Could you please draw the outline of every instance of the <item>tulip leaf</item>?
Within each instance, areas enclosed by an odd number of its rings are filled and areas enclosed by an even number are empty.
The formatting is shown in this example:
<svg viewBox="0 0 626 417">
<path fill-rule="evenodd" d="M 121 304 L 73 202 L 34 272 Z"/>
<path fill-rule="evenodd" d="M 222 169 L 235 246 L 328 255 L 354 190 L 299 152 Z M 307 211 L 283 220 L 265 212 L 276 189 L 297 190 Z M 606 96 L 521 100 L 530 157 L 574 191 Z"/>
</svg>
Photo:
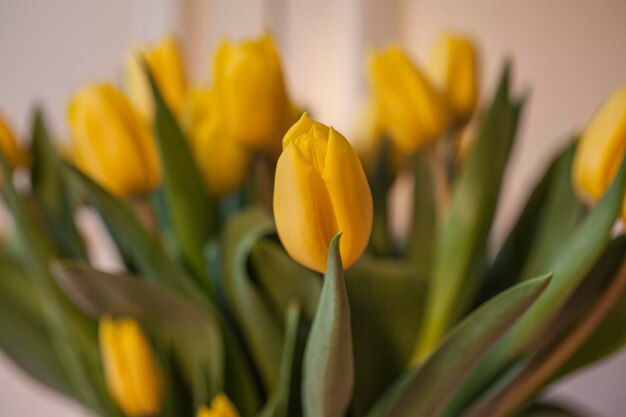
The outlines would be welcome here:
<svg viewBox="0 0 626 417">
<path fill-rule="evenodd" d="M 49 336 L 37 286 L 29 281 L 25 271 L 13 257 L 3 251 L 0 255 L 0 349 L 24 370 L 36 379 L 46 385 L 67 395 L 72 395 L 72 390 L 62 365 L 54 351 L 50 349 L 51 340 Z"/>
<path fill-rule="evenodd" d="M 332 239 L 330 244 L 327 267 L 318 308 L 308 338 L 304 355 L 302 396 L 304 417 L 342 417 L 346 414 L 352 395 L 354 383 L 354 368 L 350 310 L 339 246 L 340 233 Z"/>
<path fill-rule="evenodd" d="M 281 317 L 286 314 L 289 306 L 295 299 L 301 306 L 303 316 L 309 321 L 313 320 L 319 299 L 322 283 L 319 274 L 305 268 L 294 261 L 277 242 L 266 238 L 258 241 L 253 247 L 250 253 L 250 262 L 253 273 L 263 291 L 271 302 L 278 308 Z"/>
<path fill-rule="evenodd" d="M 259 417 L 288 417 L 301 414 L 296 406 L 299 405 L 298 396 L 299 392 L 296 377 L 300 370 L 297 362 L 298 356 L 297 348 L 298 346 L 298 333 L 300 326 L 300 305 L 296 302 L 291 302 L 287 308 L 286 314 L 285 335 L 280 370 L 280 375 L 277 388 L 270 399 L 267 407 L 260 413 Z"/>
<path fill-rule="evenodd" d="M 370 247 L 375 255 L 382 256 L 388 256 L 392 248 L 392 239 L 390 235 L 389 224 L 388 206 L 387 202 L 389 190 L 393 180 L 393 175 L 391 171 L 391 163 L 390 159 L 391 145 L 389 138 L 384 137 L 380 140 L 380 144 L 377 148 L 377 155 L 370 179 L 370 184 L 374 209 L 374 214 L 370 242 Z"/>
<path fill-rule="evenodd" d="M 393 417 L 410 416 L 414 417 L 439 416 L 465 380 L 481 360 L 497 342 L 539 297 L 549 284 L 551 276 L 547 275 L 520 284 L 500 294 L 487 302 L 451 330 L 435 351 L 415 370 L 409 370 L 411 377 L 404 382 L 402 390 L 391 403 L 384 416 Z"/>
<path fill-rule="evenodd" d="M 477 138 L 466 163 L 457 180 L 449 209 L 442 222 L 434 252 L 433 265 L 427 300 L 425 322 L 416 359 L 423 357 L 436 345 L 446 330 L 450 328 L 469 307 L 478 288 L 489 233 L 499 196 L 499 191 L 507 160 L 514 141 L 517 122 L 523 103 L 512 101 L 509 94 L 509 66 L 504 71 L 494 98 L 482 121 Z"/>
<path fill-rule="evenodd" d="M 570 238 L 583 216 L 583 205 L 574 192 L 571 180 L 572 165 L 576 147 L 574 141 L 556 162 L 554 176 L 551 181 L 547 199 L 541 217 L 536 236 L 524 267 L 521 278 L 524 279 L 546 271 L 552 260 L 556 257 L 564 242 Z"/>
<path fill-rule="evenodd" d="M 459 395 L 453 402 L 445 415 L 453 416 L 467 407 L 496 376 L 501 370 L 537 343 L 542 334 L 555 316 L 562 308 L 578 286 L 598 260 L 609 243 L 612 228 L 620 212 L 626 184 L 626 158 L 620 166 L 616 176 L 605 195 L 584 219 L 567 241 L 563 242 L 560 250 L 545 269 L 554 273 L 554 278 L 550 286 L 542 296 L 484 360 L 465 384 Z"/>
<path fill-rule="evenodd" d="M 215 320 L 181 296 L 157 284 L 138 279 L 127 273 L 110 274 L 96 270 L 82 262 L 62 262 L 55 265 L 53 269 L 56 279 L 69 297 L 84 311 L 96 318 L 106 314 L 117 316 L 129 316 L 138 320 L 150 330 L 162 345 L 170 347 L 176 356 L 190 385 L 193 389 L 196 405 L 206 404 L 219 392 L 223 391 L 223 346 L 219 327 Z"/>
<path fill-rule="evenodd" d="M 163 185 L 173 230 L 185 260 L 200 282 L 206 286 L 209 282 L 202 251 L 206 242 L 216 236 L 216 211 L 198 167 L 189 147 L 189 143 L 175 118 L 162 96 L 151 73 L 146 67 L 154 99 L 155 109 L 154 122 L 154 130 L 159 150 L 161 164 L 163 171 Z"/>
<path fill-rule="evenodd" d="M 541 223 L 542 216 L 549 194 L 549 189 L 554 173 L 556 161 L 554 161 L 533 190 L 526 204 L 486 274 L 481 285 L 477 306 L 490 298 L 519 282 L 523 267 L 531 251 Z M 564 157 L 560 156 L 557 160 Z"/>
<path fill-rule="evenodd" d="M 253 246 L 260 239 L 269 233 L 274 233 L 274 225 L 272 219 L 261 208 L 253 207 L 241 212 L 227 224 L 224 232 L 220 255 L 224 289 L 229 305 L 243 333 L 244 337 L 251 349 L 251 354 L 267 389 L 272 393 L 278 381 L 282 348 L 283 334 L 279 319 L 273 312 L 257 286 L 253 283 L 248 274 L 248 259 Z M 292 277 L 282 277 L 287 280 Z"/>
<path fill-rule="evenodd" d="M 363 415 L 388 386 L 402 374 L 411 358 L 421 323 L 421 309 L 426 281 L 424 273 L 420 274 L 413 265 L 407 262 L 394 259 L 364 256 L 346 272 L 346 283 L 350 301 L 354 347 L 355 377 L 355 386 L 352 410 L 356 416 Z"/>
<path fill-rule="evenodd" d="M 31 182 L 34 195 L 41 208 L 46 225 L 59 244 L 62 255 L 75 258 L 86 259 L 86 252 L 83 241 L 75 225 L 73 217 L 73 208 L 69 189 L 65 180 L 61 159 L 53 145 L 45 125 L 42 113 L 38 109 L 35 113 L 32 136 L 32 147 L 33 167 L 31 173 Z"/>
<path fill-rule="evenodd" d="M 547 403 L 537 403 L 532 405 L 522 412 L 518 417 L 583 417 L 583 415 L 568 408 L 559 405 Z"/>
<path fill-rule="evenodd" d="M 411 161 L 414 181 L 413 188 L 413 205 L 412 210 L 411 225 L 408 237 L 406 252 L 407 258 L 415 265 L 417 269 L 423 273 L 428 273 L 431 269 L 432 257 L 434 248 L 435 236 L 435 232 L 437 221 L 435 198 L 433 186 L 433 180 L 425 157 L 420 154 L 416 154 Z"/>
</svg>

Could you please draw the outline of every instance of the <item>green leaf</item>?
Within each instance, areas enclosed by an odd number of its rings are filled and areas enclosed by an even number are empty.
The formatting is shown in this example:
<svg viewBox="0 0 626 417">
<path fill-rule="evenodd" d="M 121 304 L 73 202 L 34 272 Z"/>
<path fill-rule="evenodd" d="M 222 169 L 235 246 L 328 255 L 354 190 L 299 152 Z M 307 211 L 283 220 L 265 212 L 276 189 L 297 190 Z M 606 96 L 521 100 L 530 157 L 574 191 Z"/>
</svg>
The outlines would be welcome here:
<svg viewBox="0 0 626 417">
<path fill-rule="evenodd" d="M 388 202 L 387 200 L 390 187 L 393 181 L 394 177 L 391 171 L 391 144 L 389 138 L 384 137 L 380 140 L 380 144 L 377 148 L 377 157 L 373 169 L 373 173 L 370 177 L 371 190 L 374 208 L 374 214 L 371 235 L 369 245 L 375 255 L 382 256 L 389 255 L 392 248 L 392 240 L 389 229 Z"/>
<path fill-rule="evenodd" d="M 492 297 L 519 282 L 524 264 L 533 248 L 533 244 L 535 240 L 549 194 L 550 185 L 554 176 L 555 164 L 564 156 L 560 155 L 551 165 L 534 188 L 524 208 L 488 270 L 483 280 L 476 305 L 483 303 Z"/>
<path fill-rule="evenodd" d="M 453 416 L 465 408 L 490 384 L 500 371 L 529 349 L 535 346 L 544 331 L 603 253 L 608 244 L 613 226 L 621 210 L 626 183 L 626 161 L 624 159 L 613 182 L 602 199 L 591 211 L 577 228 L 568 241 L 564 242 L 559 252 L 552 260 L 546 271 L 553 271 L 554 277 L 550 286 L 539 300 L 532 306 L 524 317 L 515 325 L 511 331 L 482 362 L 465 384 L 461 392 L 449 409 L 446 416 Z"/>
<path fill-rule="evenodd" d="M 59 244 L 62 256 L 84 259 L 87 257 L 83 241 L 76 228 L 73 217 L 73 207 L 69 189 L 65 178 L 61 160 L 48 134 L 41 111 L 36 111 L 34 119 L 32 137 L 32 147 L 33 167 L 31 173 L 31 182 L 34 195 L 41 209 L 46 225 Z"/>
<path fill-rule="evenodd" d="M 350 302 L 354 345 L 355 385 L 352 411 L 357 416 L 363 415 L 386 388 L 404 372 L 413 352 L 421 322 L 421 307 L 423 302 L 426 279 L 424 273 L 420 274 L 413 265 L 407 262 L 391 259 L 381 259 L 363 256 L 356 264 L 346 271 L 346 283 Z"/>
<path fill-rule="evenodd" d="M 188 142 L 177 121 L 165 102 L 150 71 L 146 68 L 155 103 L 154 130 L 159 150 L 161 165 L 163 172 L 163 185 L 169 213 L 171 217 L 174 232 L 184 258 L 200 282 L 207 286 L 209 282 L 202 252 L 205 243 L 216 235 L 216 209 L 208 194 L 206 186 L 190 150 Z"/>
<path fill-rule="evenodd" d="M 217 393 L 223 390 L 223 348 L 220 330 L 216 321 L 186 299 L 157 284 L 141 280 L 127 273 L 110 274 L 94 270 L 85 263 L 75 262 L 56 263 L 53 269 L 56 279 L 68 295 L 82 310 L 96 318 L 106 315 L 121 316 L 130 316 L 140 321 L 159 341 L 162 345 L 170 347 L 175 354 L 194 393 L 194 399 L 197 406 L 208 403 Z"/>
<path fill-rule="evenodd" d="M 582 203 L 577 197 L 574 191 L 571 180 L 572 165 L 576 147 L 574 141 L 556 162 L 554 176 L 550 184 L 547 200 L 542 212 L 540 224 L 522 273 L 522 279 L 526 279 L 546 271 L 553 259 L 557 256 L 563 245 L 572 236 L 584 213 L 584 207 Z"/>
<path fill-rule="evenodd" d="M 451 331 L 427 360 L 414 371 L 408 371 L 413 375 L 404 382 L 404 386 L 399 395 L 394 399 L 385 415 L 387 417 L 409 416 L 414 417 L 439 416 L 476 366 L 495 344 L 527 310 L 548 286 L 551 276 L 547 275 L 520 284 L 502 293 L 486 303 L 461 322 Z"/>
<path fill-rule="evenodd" d="M 532 405 L 522 412 L 518 417 L 583 417 L 583 415 L 568 408 L 559 405 L 547 403 L 537 403 Z"/>
<path fill-rule="evenodd" d="M 296 263 L 285 251 L 280 244 L 270 239 L 266 238 L 258 241 L 252 248 L 250 255 L 250 263 L 253 275 L 257 280 L 261 289 L 273 305 L 277 307 L 281 317 L 285 315 L 289 307 L 294 300 L 301 305 L 303 316 L 309 321 L 313 320 L 321 291 L 322 282 L 318 274 Z"/>
<path fill-rule="evenodd" d="M 351 399 L 354 383 L 354 369 L 350 311 L 339 247 L 340 233 L 332 239 L 330 244 L 327 267 L 318 308 L 309 335 L 305 349 L 303 371 L 303 409 L 305 417 L 344 417 Z"/>
<path fill-rule="evenodd" d="M 433 267 L 427 300 L 425 322 L 416 359 L 422 358 L 430 352 L 444 334 L 470 306 L 478 287 L 487 244 L 488 237 L 498 200 L 500 187 L 507 160 L 514 140 L 518 117 L 522 106 L 521 102 L 512 102 L 509 96 L 509 67 L 506 66 L 494 99 L 481 124 L 476 142 L 454 189 L 451 205 L 442 223 L 434 252 Z"/>
<path fill-rule="evenodd" d="M 414 178 L 413 192 L 413 201 L 411 225 L 407 243 L 406 254 L 408 260 L 422 273 L 427 273 L 431 270 L 433 254 L 435 243 L 435 236 L 437 220 L 435 197 L 433 186 L 433 180 L 426 159 L 423 155 L 417 154 L 412 158 L 413 180 Z"/>
<path fill-rule="evenodd" d="M 258 368 L 263 381 L 268 391 L 273 392 L 277 384 L 279 373 L 283 339 L 283 334 L 279 319 L 272 311 L 269 305 L 253 282 L 248 274 L 248 261 L 250 252 L 257 241 L 268 234 L 274 232 L 274 225 L 272 219 L 260 208 L 253 207 L 245 210 L 235 217 L 226 225 L 221 248 L 221 265 L 223 277 L 223 283 L 229 306 L 232 310 Z M 292 277 L 283 277 L 284 280 Z"/>
<path fill-rule="evenodd" d="M 297 408 L 298 403 L 299 385 L 296 376 L 300 370 L 297 362 L 298 356 L 297 348 L 298 342 L 298 334 L 300 323 L 300 305 L 296 302 L 291 302 L 288 307 L 286 312 L 285 335 L 283 353 L 281 360 L 280 375 L 277 388 L 271 397 L 265 409 L 261 412 L 259 417 L 288 417 L 300 414 Z"/>
<path fill-rule="evenodd" d="M 4 251 L 0 255 L 0 349 L 24 370 L 33 377 L 44 384 L 69 396 L 73 395 L 72 390 L 61 364 L 54 351 L 50 349 L 51 340 L 49 336 L 45 318 L 40 301 L 41 296 L 37 287 L 29 281 L 25 272 L 15 259 Z"/>
</svg>

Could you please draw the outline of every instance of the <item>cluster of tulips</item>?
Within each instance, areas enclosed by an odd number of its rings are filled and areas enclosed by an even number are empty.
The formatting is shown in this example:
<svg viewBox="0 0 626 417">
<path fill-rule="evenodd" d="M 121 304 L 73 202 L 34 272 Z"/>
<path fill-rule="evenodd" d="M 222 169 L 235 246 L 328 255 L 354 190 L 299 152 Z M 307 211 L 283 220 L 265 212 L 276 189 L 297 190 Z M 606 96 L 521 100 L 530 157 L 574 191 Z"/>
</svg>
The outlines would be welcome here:
<svg viewBox="0 0 626 417">
<path fill-rule="evenodd" d="M 355 148 L 342 134 L 298 109 L 288 95 L 276 46 L 269 35 L 238 44 L 223 43 L 215 56 L 211 86 L 189 86 L 175 39 L 132 52 L 125 68 L 123 89 L 109 83 L 89 85 L 74 95 L 68 108 L 71 149 L 61 149 L 51 140 L 41 112 L 35 114 L 29 149 L 20 146 L 5 122 L 0 123 L 2 192 L 14 225 L 0 252 L 0 348 L 34 378 L 105 416 L 294 417 L 575 416 L 563 406 L 542 402 L 541 392 L 551 383 L 614 352 L 626 344 L 626 237 L 614 227 L 622 211 L 626 181 L 626 88 L 618 91 L 602 105 L 587 127 L 554 160 L 537 183 L 501 247 L 489 251 L 489 236 L 507 163 L 525 101 L 510 91 L 510 64 L 506 64 L 491 98 L 479 107 L 479 56 L 471 39 L 450 32 L 439 39 L 424 69 L 397 46 L 372 55 L 370 62 L 371 98 L 360 121 Z M 98 213 L 120 256 L 120 268 L 103 271 L 92 266 L 83 230 L 74 222 L 77 208 L 86 206 Z M 389 190 L 400 176 L 413 181 L 409 228 L 397 236 L 390 229 Z M 20 171 L 30 181 L 13 181 Z"/>
</svg>

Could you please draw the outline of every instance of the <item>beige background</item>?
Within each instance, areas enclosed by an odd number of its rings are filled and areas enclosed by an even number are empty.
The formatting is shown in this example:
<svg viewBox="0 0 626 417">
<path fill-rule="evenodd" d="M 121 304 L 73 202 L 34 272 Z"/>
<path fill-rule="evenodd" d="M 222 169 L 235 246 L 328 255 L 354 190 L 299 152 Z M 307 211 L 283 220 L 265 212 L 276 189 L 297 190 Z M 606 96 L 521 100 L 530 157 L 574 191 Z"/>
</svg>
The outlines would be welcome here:
<svg viewBox="0 0 626 417">
<path fill-rule="evenodd" d="M 354 112 L 366 88 L 363 62 L 370 47 L 397 41 L 422 60 L 439 30 L 450 28 L 471 33 L 482 46 L 486 88 L 492 85 L 503 56 L 514 55 L 517 85 L 532 91 L 521 135 L 506 183 L 494 240 L 500 240 L 531 182 L 557 148 L 563 146 L 569 134 L 584 125 L 598 103 L 612 91 L 626 83 L 626 2 L 617 0 L 585 1 L 565 0 L 549 1 L 529 0 L 525 1 L 479 0 L 470 1 L 330 0 L 108 0 L 104 2 L 72 0 L 39 1 L 31 0 L 0 0 L 0 109 L 10 117 L 18 131 L 26 135 L 31 104 L 39 102 L 45 106 L 55 132 L 62 140 L 66 134 L 64 108 L 71 92 L 86 82 L 118 77 L 120 64 L 131 43 L 153 39 L 168 29 L 176 31 L 184 42 L 189 69 L 199 82 L 208 79 L 209 58 L 221 38 L 259 34 L 266 26 L 274 33 L 281 46 L 290 88 L 294 96 L 320 119 L 349 133 Z M 626 416 L 626 352 L 560 384 L 550 395 L 575 401 L 602 417 Z M 86 413 L 30 381 L 0 355 L 0 416 L 78 416 Z"/>
</svg>

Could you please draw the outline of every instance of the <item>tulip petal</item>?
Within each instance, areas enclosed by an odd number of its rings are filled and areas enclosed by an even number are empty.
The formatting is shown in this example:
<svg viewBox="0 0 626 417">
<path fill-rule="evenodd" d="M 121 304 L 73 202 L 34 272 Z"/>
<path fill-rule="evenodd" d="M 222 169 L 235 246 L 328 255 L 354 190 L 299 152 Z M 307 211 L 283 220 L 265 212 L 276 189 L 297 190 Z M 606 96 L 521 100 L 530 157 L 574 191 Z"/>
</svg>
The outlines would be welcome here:
<svg viewBox="0 0 626 417">
<path fill-rule="evenodd" d="M 320 272 L 324 271 L 328 246 L 337 229 L 337 223 L 332 208 L 330 197 L 320 173 L 316 172 L 298 146 L 290 145 L 283 152 L 277 164 L 274 198 L 274 210 L 277 229 L 283 243 L 290 256 L 307 267 Z"/>
<path fill-rule="evenodd" d="M 331 127 L 330 130 L 323 176 L 333 207 L 339 233 L 343 232 L 340 247 L 345 269 L 353 264 L 361 255 L 368 243 L 372 224 L 373 210 L 373 204 L 370 189 L 364 172 L 357 154 L 346 139 Z"/>
</svg>

